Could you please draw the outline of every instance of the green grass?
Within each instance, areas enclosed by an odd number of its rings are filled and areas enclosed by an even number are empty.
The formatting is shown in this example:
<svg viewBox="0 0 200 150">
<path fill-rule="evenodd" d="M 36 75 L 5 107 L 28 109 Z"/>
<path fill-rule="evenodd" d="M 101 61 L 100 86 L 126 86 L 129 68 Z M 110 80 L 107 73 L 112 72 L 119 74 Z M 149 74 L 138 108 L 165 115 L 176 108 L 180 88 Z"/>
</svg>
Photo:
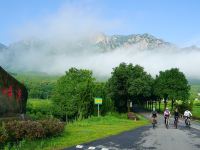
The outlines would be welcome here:
<svg viewBox="0 0 200 150">
<path fill-rule="evenodd" d="M 46 100 L 40 99 L 28 99 L 27 106 L 27 116 L 28 116 L 35 120 L 40 119 L 44 119 L 52 116 L 53 112 L 53 105 L 51 100 L 44 99 Z"/>
<path fill-rule="evenodd" d="M 195 106 L 194 104 L 193 108 L 192 113 L 194 117 L 200 119 L 200 106 Z"/>
<path fill-rule="evenodd" d="M 200 120 L 200 106 L 193 105 L 192 113 L 195 118 Z M 161 112 L 164 111 L 164 103 L 161 103 Z M 172 104 L 168 103 L 167 107 L 171 110 L 171 105 Z"/>
<path fill-rule="evenodd" d="M 21 150 L 30 150 L 35 149 L 33 150 L 47 149 L 45 150 L 52 149 L 59 149 L 91 141 L 109 136 L 118 134 L 124 131 L 127 131 L 142 126 L 149 124 L 149 122 L 141 116 L 138 116 L 142 119 L 139 121 L 134 121 L 126 119 L 126 115 L 119 115 L 115 114 L 113 115 L 109 115 L 102 117 L 92 117 L 88 119 L 74 122 L 75 123 L 70 123 L 66 125 L 64 133 L 60 136 L 47 139 L 40 140 L 34 141 L 22 141 L 19 148 Z"/>
<path fill-rule="evenodd" d="M 51 105 L 52 104 L 51 100 L 43 99 L 36 99 L 30 98 L 29 100 L 28 98 L 27 105 L 32 105 L 34 107 L 38 107 L 46 105 Z"/>
</svg>

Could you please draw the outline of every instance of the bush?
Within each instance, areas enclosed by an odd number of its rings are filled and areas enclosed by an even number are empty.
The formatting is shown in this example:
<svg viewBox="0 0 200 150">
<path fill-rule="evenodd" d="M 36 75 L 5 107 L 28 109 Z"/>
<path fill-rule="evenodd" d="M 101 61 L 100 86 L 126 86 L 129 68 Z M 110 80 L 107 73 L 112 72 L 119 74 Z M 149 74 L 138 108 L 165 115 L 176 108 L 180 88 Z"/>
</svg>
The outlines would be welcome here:
<svg viewBox="0 0 200 150">
<path fill-rule="evenodd" d="M 18 141 L 24 139 L 22 138 L 33 139 L 41 138 L 45 136 L 44 128 L 43 127 L 39 122 L 33 121 L 12 121 L 5 123 L 5 127 L 9 137 L 9 141 Z"/>
<path fill-rule="evenodd" d="M 39 121 L 42 125 L 44 129 L 45 135 L 47 137 L 54 136 L 58 135 L 64 131 L 64 123 L 62 123 L 57 119 L 49 119 L 47 120 L 43 120 Z"/>
<path fill-rule="evenodd" d="M 53 110 L 53 106 L 50 100 L 33 99 L 29 99 L 27 105 L 27 115 L 33 119 L 33 120 L 37 120 L 46 119 L 52 116 L 53 114 L 52 115 Z"/>
<path fill-rule="evenodd" d="M 187 109 L 191 111 L 193 106 L 193 103 L 189 103 L 188 101 L 180 103 L 175 103 L 175 108 L 178 108 L 178 110 L 182 115 L 186 109 L 187 111 Z"/>
<path fill-rule="evenodd" d="M 51 120 L 32 121 L 20 121 L 14 120 L 16 121 L 10 121 L 3 123 L 2 124 L 0 127 L 0 144 L 4 144 L 4 145 L 8 142 L 18 142 L 24 139 L 28 139 L 31 140 L 35 139 L 42 138 L 59 135 L 60 134 L 64 131 L 64 123 L 63 123 L 56 119 L 49 119 Z"/>
<path fill-rule="evenodd" d="M 194 105 L 196 106 L 200 106 L 200 100 L 194 100 Z"/>
<path fill-rule="evenodd" d="M 5 128 L 5 124 L 3 122 L 2 125 L 0 127 L 0 145 L 5 144 L 8 139 L 8 135 Z"/>
<path fill-rule="evenodd" d="M 39 122 L 33 121 L 25 121 L 23 122 L 25 133 L 23 138 L 31 139 L 35 139 L 45 137 L 45 132 L 43 127 Z"/>
</svg>

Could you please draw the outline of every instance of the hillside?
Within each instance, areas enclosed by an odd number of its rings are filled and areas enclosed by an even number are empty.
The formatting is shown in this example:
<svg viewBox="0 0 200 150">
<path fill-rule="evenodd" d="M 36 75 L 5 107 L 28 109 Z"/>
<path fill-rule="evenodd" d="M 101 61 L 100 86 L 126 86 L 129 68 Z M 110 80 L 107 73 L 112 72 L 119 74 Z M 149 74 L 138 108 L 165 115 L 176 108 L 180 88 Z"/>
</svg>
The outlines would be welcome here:
<svg viewBox="0 0 200 150">
<path fill-rule="evenodd" d="M 163 41 L 165 40 L 159 39 L 157 38 L 152 35 L 148 34 L 140 34 L 122 35 L 116 35 L 108 36 L 104 34 L 100 34 L 102 35 L 97 36 L 96 45 L 100 48 L 104 49 L 105 50 L 109 50 L 119 48 L 129 48 L 134 46 L 134 48 L 143 49 L 153 49 L 164 48 L 172 46 L 172 44 L 168 42 Z"/>
<path fill-rule="evenodd" d="M 0 43 L 0 52 L 4 49 L 8 48 L 4 45 Z"/>
</svg>

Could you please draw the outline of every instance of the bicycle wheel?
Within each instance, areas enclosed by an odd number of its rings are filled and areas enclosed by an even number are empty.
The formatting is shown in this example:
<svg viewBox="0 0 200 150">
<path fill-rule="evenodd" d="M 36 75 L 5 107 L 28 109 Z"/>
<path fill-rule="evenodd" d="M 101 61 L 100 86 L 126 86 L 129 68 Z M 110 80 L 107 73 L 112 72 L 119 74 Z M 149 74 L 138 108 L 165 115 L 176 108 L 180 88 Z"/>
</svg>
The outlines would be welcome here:
<svg viewBox="0 0 200 150">
<path fill-rule="evenodd" d="M 175 127 L 177 130 L 177 123 L 178 121 L 176 119 L 175 123 Z"/>
<path fill-rule="evenodd" d="M 155 128 L 155 123 L 153 123 L 153 128 Z"/>
<path fill-rule="evenodd" d="M 177 117 L 176 119 L 175 117 L 174 124 L 174 125 L 177 130 L 178 121 Z"/>
<path fill-rule="evenodd" d="M 189 129 L 190 127 L 191 123 L 190 125 L 190 120 L 188 118 L 188 125 Z"/>
<path fill-rule="evenodd" d="M 166 127 L 168 130 L 169 123 L 168 119 L 166 119 Z"/>
</svg>

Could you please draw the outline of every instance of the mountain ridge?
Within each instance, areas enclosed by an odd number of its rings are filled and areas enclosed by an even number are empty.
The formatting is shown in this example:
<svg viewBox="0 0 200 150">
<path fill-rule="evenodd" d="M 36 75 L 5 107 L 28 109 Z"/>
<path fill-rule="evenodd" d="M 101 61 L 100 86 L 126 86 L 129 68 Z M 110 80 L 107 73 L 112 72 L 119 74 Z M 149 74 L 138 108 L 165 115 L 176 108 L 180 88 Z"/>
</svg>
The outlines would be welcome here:
<svg viewBox="0 0 200 150">
<path fill-rule="evenodd" d="M 178 47 L 176 45 L 170 42 L 168 42 L 160 38 L 158 38 L 152 35 L 147 33 L 141 34 L 133 34 L 123 35 L 121 34 L 107 35 L 103 33 L 98 33 L 100 34 L 96 34 L 93 38 L 93 40 L 88 39 L 84 41 L 80 41 L 76 43 L 64 43 L 66 44 L 62 47 L 67 50 L 67 47 L 73 48 L 75 47 L 70 45 L 70 44 L 75 45 L 76 49 L 83 48 L 87 45 L 91 46 L 93 48 L 95 47 L 104 52 L 109 51 L 120 48 L 132 48 L 142 50 L 149 50 L 158 49 Z M 48 41 L 35 38 L 28 38 L 30 39 L 25 39 L 15 42 L 12 43 L 7 46 L 3 45 L 5 44 L 0 43 L 0 50 L 5 49 L 32 49 L 37 48 L 37 49 L 47 45 L 49 49 L 54 49 L 58 48 L 52 45 L 53 41 Z M 200 50 L 200 48 L 195 45 L 191 45 L 191 46 L 180 48 L 181 49 L 193 49 Z"/>
<path fill-rule="evenodd" d="M 154 36 L 150 34 L 145 33 L 143 34 L 139 34 L 121 35 L 114 35 L 108 36 L 104 34 L 99 35 L 99 37 L 97 37 L 97 41 L 96 44 L 101 48 L 105 50 L 111 49 L 109 50 L 126 47 L 127 48 L 133 46 L 135 46 L 135 48 L 142 49 L 153 49 L 170 47 L 174 44 L 167 42 L 164 41 L 164 40 L 157 38 Z"/>
<path fill-rule="evenodd" d="M 6 49 L 8 47 L 4 45 L 5 44 L 0 43 L 0 50 Z"/>
</svg>

